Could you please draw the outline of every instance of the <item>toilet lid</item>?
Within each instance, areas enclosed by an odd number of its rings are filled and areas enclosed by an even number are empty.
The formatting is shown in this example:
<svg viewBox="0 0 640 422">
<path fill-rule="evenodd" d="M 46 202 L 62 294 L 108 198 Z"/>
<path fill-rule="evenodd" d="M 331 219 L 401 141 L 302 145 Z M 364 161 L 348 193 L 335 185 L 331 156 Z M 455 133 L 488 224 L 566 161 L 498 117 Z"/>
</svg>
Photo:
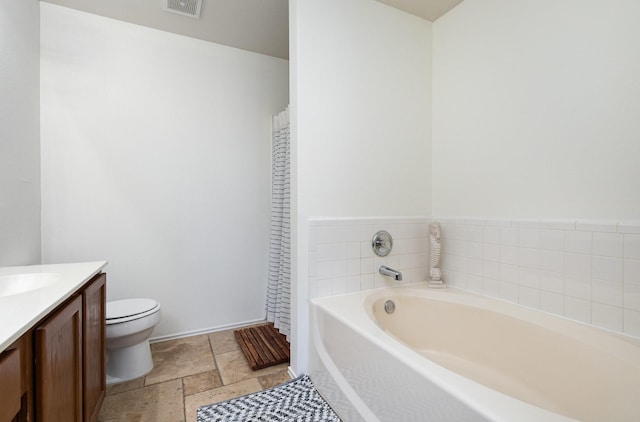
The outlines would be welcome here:
<svg viewBox="0 0 640 422">
<path fill-rule="evenodd" d="M 139 298 L 134 299 L 126 299 L 107 302 L 106 311 L 106 320 L 125 318 L 141 314 L 150 311 L 159 305 L 154 299 Z"/>
</svg>

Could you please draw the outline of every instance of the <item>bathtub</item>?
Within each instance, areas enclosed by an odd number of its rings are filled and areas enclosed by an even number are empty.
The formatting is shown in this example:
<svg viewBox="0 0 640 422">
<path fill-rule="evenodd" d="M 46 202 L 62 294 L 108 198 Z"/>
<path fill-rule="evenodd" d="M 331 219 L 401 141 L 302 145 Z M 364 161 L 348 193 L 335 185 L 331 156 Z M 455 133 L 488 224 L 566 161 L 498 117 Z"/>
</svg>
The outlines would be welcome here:
<svg viewBox="0 0 640 422">
<path fill-rule="evenodd" d="M 344 421 L 522 421 L 640 421 L 640 340 L 611 333 L 583 324 L 504 302 L 450 288 L 441 290 L 427 289 L 423 283 L 311 300 L 310 375 L 315 385 Z M 387 313 L 384 308 L 387 301 L 394 302 L 395 312 Z"/>
</svg>

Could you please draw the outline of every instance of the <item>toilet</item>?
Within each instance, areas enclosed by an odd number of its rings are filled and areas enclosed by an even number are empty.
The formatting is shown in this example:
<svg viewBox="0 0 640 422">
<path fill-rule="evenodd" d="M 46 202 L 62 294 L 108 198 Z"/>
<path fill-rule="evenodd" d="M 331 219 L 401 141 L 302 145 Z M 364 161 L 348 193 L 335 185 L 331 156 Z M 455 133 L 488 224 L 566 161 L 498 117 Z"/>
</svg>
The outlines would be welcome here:
<svg viewBox="0 0 640 422">
<path fill-rule="evenodd" d="M 160 304 L 153 299 L 137 298 L 112 301 L 107 302 L 106 309 L 107 377 L 107 384 L 114 384 L 131 380 L 145 375 L 153 369 L 153 364 L 149 342 L 149 338 L 154 328 L 161 320 Z"/>
</svg>

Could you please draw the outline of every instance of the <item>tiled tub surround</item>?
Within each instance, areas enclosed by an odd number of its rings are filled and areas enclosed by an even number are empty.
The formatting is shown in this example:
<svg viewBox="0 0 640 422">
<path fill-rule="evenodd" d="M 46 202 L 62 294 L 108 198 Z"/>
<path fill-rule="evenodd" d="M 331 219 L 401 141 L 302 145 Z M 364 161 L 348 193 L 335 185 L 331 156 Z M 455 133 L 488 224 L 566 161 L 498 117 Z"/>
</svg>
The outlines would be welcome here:
<svg viewBox="0 0 640 422">
<path fill-rule="evenodd" d="M 432 220 L 428 217 L 392 217 L 388 218 L 309 219 L 309 298 L 323 297 L 382 287 L 414 282 L 424 281 L 428 273 L 428 223 Z M 393 249 L 387 257 L 379 257 L 374 254 L 371 244 L 374 234 L 380 230 L 387 230 L 393 236 Z M 378 272 L 379 265 L 386 265 L 403 273 L 403 282 L 395 281 L 388 277 L 381 276 Z"/>
<path fill-rule="evenodd" d="M 591 324 L 603 328 L 640 337 L 640 222 L 582 221 L 576 220 L 490 220 L 471 218 L 433 218 L 442 224 L 442 268 L 445 283 L 461 288 Z"/>
</svg>

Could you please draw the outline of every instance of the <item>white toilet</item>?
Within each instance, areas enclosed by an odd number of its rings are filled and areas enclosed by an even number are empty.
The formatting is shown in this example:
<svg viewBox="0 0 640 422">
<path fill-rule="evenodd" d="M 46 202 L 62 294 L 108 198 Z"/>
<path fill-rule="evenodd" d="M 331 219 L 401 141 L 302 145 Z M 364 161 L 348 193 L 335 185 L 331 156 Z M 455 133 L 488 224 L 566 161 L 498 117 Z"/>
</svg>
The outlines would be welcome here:
<svg viewBox="0 0 640 422">
<path fill-rule="evenodd" d="M 134 379 L 145 375 L 153 369 L 153 363 L 148 339 L 161 318 L 160 304 L 152 299 L 138 298 L 140 299 L 127 299 L 107 302 L 106 311 L 107 373 L 107 384 L 114 384 Z"/>
</svg>

